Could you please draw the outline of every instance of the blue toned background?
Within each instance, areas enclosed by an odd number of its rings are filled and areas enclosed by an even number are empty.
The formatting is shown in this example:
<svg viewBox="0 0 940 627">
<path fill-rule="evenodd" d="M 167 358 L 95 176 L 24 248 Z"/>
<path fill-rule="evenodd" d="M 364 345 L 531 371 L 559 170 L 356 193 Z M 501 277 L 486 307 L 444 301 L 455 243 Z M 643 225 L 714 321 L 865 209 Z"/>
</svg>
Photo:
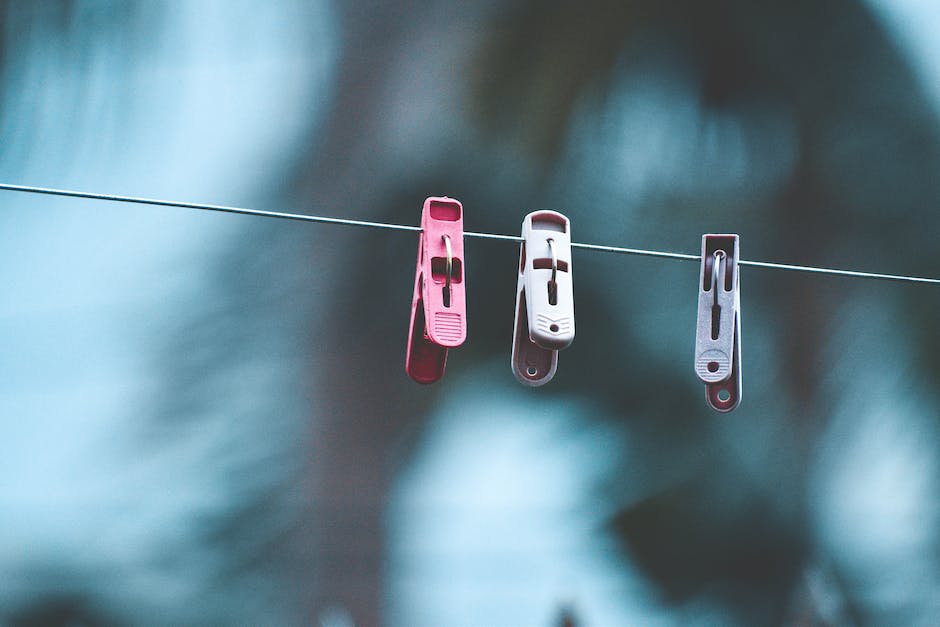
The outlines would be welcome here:
<svg viewBox="0 0 940 627">
<path fill-rule="evenodd" d="M 517 249 L 508 243 L 467 240 L 469 342 L 451 354 L 445 379 L 431 387 L 416 386 L 402 372 L 416 239 L 411 233 L 365 231 L 194 211 L 0 192 L 0 625 L 226 624 L 430 626 L 932 624 L 940 610 L 938 409 L 940 293 L 934 288 L 746 269 L 742 277 L 744 398 L 739 410 L 724 416 L 709 411 L 692 368 L 697 265 L 575 251 L 573 262 L 579 333 L 548 387 L 520 388 L 509 369 Z M 550 207 L 569 216 L 576 241 L 695 253 L 703 232 L 738 232 L 745 258 L 938 277 L 940 115 L 940 10 L 926 0 L 781 2 L 683 1 L 472 3 L 197 2 L 0 2 L 0 181 L 414 224 L 425 196 L 447 194 L 464 202 L 467 230 L 515 233 L 527 211 Z"/>
</svg>

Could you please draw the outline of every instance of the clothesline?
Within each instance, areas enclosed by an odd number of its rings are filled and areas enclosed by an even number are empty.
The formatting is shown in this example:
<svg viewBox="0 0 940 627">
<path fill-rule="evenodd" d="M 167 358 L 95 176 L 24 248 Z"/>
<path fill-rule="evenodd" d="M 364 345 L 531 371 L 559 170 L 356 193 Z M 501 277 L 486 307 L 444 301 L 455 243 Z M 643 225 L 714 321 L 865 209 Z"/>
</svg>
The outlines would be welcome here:
<svg viewBox="0 0 940 627">
<path fill-rule="evenodd" d="M 313 215 L 261 210 L 220 205 L 127 196 L 71 190 L 0 183 L 0 190 L 114 202 L 181 208 L 287 220 L 368 228 L 414 232 L 421 232 L 421 227 L 416 226 Z M 738 265 L 762 268 L 871 279 L 929 284 L 940 284 L 940 278 L 933 278 L 818 267 L 750 260 L 739 260 Z M 571 242 L 571 248 L 606 253 L 645 256 L 698 262 L 702 259 L 699 255 L 594 244 Z M 463 236 L 470 238 L 513 241 L 517 243 L 522 241 L 521 236 L 465 231 Z"/>
</svg>

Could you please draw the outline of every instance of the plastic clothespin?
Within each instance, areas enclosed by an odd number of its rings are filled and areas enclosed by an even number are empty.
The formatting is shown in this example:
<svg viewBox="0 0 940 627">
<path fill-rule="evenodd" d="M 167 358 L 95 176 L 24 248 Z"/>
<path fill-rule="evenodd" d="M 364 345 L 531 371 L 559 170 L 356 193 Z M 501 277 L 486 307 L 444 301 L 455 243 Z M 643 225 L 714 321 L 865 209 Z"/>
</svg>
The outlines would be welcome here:
<svg viewBox="0 0 940 627">
<path fill-rule="evenodd" d="M 528 386 L 540 386 L 551 380 L 557 369 L 558 351 L 570 345 L 575 333 L 569 220 L 562 214 L 551 211 L 537 211 L 527 215 L 523 220 L 515 319 L 512 354 L 512 369 L 517 379 Z"/>
<path fill-rule="evenodd" d="M 702 259 L 699 289 L 695 360 L 695 370 L 698 376 L 706 385 L 706 398 L 709 405 L 718 412 L 730 412 L 740 403 L 742 388 L 741 382 L 740 345 L 739 239 L 737 234 L 721 235 L 707 234 L 702 237 Z"/>
<path fill-rule="evenodd" d="M 448 349 L 459 346 L 466 340 L 466 305 L 464 275 L 463 212 L 461 202 L 445 197 L 430 197 L 425 200 L 422 215 L 411 317 L 405 367 L 407 374 L 416 382 L 427 384 L 435 382 L 443 376 Z"/>
</svg>

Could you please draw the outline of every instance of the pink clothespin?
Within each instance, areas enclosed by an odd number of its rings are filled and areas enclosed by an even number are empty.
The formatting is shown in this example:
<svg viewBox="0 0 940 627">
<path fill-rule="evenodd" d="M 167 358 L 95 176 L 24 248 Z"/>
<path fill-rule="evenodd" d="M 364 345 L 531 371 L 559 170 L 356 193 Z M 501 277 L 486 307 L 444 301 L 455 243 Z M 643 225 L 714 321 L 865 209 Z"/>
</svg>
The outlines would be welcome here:
<svg viewBox="0 0 940 627">
<path fill-rule="evenodd" d="M 428 197 L 423 207 L 411 318 L 405 368 L 408 375 L 417 382 L 427 384 L 435 382 L 443 376 L 448 349 L 459 346 L 466 340 L 466 304 L 464 278 L 464 258 L 462 204 L 455 199 L 444 197 Z"/>
<path fill-rule="evenodd" d="M 740 348 L 739 240 L 738 235 L 717 235 L 705 234 L 702 240 L 702 258 L 699 288 L 695 364 L 695 370 L 698 376 L 706 385 L 706 400 L 713 409 L 720 412 L 732 411 L 740 402 L 742 388 Z"/>
</svg>

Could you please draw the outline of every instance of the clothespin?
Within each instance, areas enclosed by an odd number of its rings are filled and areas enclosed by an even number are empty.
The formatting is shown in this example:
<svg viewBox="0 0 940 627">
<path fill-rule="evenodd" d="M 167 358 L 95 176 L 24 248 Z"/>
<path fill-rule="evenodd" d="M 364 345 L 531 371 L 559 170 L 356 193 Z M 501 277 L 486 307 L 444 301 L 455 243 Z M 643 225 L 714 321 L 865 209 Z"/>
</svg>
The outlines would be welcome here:
<svg viewBox="0 0 940 627">
<path fill-rule="evenodd" d="M 466 306 L 464 276 L 464 258 L 462 206 L 457 200 L 445 197 L 428 197 L 424 203 L 421 222 L 422 230 L 419 241 L 411 319 L 405 366 L 407 374 L 417 382 L 427 384 L 435 382 L 443 376 L 448 349 L 459 346 L 466 340 Z"/>
<path fill-rule="evenodd" d="M 523 241 L 521 245 L 512 356 L 512 368 L 517 380 L 530 386 L 540 386 L 551 380 L 557 369 L 558 351 L 570 345 L 575 335 L 569 220 L 562 214 L 551 211 L 537 211 L 526 215 L 522 224 Z"/>
<path fill-rule="evenodd" d="M 705 234 L 702 240 L 702 259 L 699 289 L 695 360 L 695 370 L 698 376 L 706 385 L 706 398 L 709 405 L 718 412 L 729 412 L 739 404 L 742 390 L 741 379 L 740 346 L 739 235 L 721 235 Z"/>
</svg>

